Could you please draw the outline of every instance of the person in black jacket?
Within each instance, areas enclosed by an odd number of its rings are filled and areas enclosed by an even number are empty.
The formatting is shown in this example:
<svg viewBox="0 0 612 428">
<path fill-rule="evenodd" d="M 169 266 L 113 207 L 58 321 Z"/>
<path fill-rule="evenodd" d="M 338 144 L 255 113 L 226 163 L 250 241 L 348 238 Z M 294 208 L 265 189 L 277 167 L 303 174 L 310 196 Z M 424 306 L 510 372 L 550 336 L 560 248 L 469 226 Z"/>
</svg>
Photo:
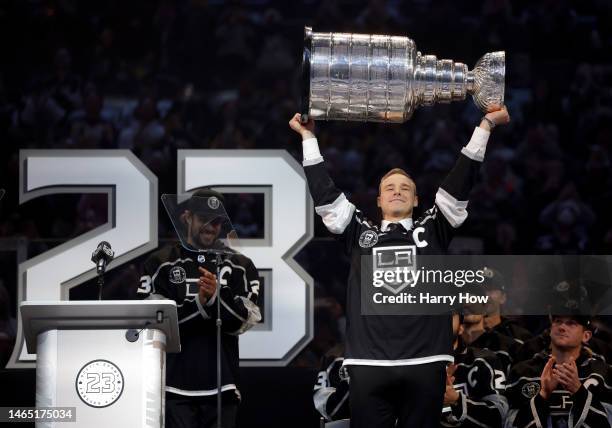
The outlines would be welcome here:
<svg viewBox="0 0 612 428">
<path fill-rule="evenodd" d="M 181 345 L 181 353 L 167 355 L 166 398 L 166 428 L 213 427 L 217 419 L 216 338 L 217 298 L 221 297 L 222 336 L 221 340 L 222 392 L 222 427 L 234 427 L 240 396 L 238 381 L 239 351 L 237 337 L 262 319 L 257 303 L 259 288 L 259 275 L 251 260 L 245 256 L 226 247 L 218 239 L 221 228 L 222 216 L 215 217 L 214 210 L 208 209 L 204 212 L 198 212 L 198 206 L 222 206 L 224 199 L 222 194 L 209 189 L 203 189 L 196 192 L 185 204 L 181 217 L 186 233 L 187 246 L 194 249 L 189 250 L 179 244 L 167 246 L 153 253 L 144 264 L 144 272 L 138 294 L 142 298 L 158 298 L 174 300 L 177 304 Z M 229 255 L 224 257 L 220 269 L 220 279 L 216 278 L 215 256 L 205 251 L 213 248 L 225 250 Z M 189 203 L 215 198 L 222 203 Z M 221 207 L 218 214 L 225 214 Z"/>
<path fill-rule="evenodd" d="M 506 376 L 501 363 L 496 354 L 489 350 L 472 347 L 465 343 L 462 336 L 464 327 L 459 314 L 453 314 L 453 331 L 456 337 L 453 345 L 455 362 L 447 368 L 447 382 L 444 397 L 444 406 L 440 423 L 442 427 L 455 427 L 474 428 L 486 426 L 493 428 L 502 428 L 508 409 L 508 403 L 503 393 L 505 389 Z"/>
<path fill-rule="evenodd" d="M 589 427 L 608 428 L 612 426 L 612 372 L 609 365 L 600 358 L 595 358 L 589 350 L 582 345 L 591 338 L 589 317 L 581 315 L 556 315 L 551 317 L 551 325 L 550 332 L 551 348 L 537 354 L 532 358 L 517 364 L 512 369 L 506 393 L 510 407 L 506 427 L 511 428 L 543 427 L 560 428 Z"/>
<path fill-rule="evenodd" d="M 485 306 L 486 314 L 485 312 L 484 325 L 487 330 L 494 331 L 509 337 L 521 345 L 534 337 L 529 331 L 511 319 L 502 316 L 502 308 L 505 303 L 507 298 L 505 286 L 505 281 L 503 275 L 496 269 L 485 267 L 484 271 L 485 281 L 483 285 L 489 298 Z"/>
<path fill-rule="evenodd" d="M 485 326 L 484 306 L 479 304 L 469 304 L 464 306 L 464 310 L 465 314 L 462 326 L 462 338 L 463 342 L 472 347 L 489 351 L 494 352 L 497 356 L 506 376 L 508 376 L 516 354 L 520 348 L 520 344 L 511 338 L 500 333 L 494 330 L 487 330 Z"/>
<path fill-rule="evenodd" d="M 362 261 L 382 253 L 384 249 L 395 251 L 395 255 L 410 256 L 445 253 L 456 229 L 466 220 L 469 193 L 480 169 L 490 132 L 494 126 L 507 123 L 510 118 L 505 108 L 498 108 L 486 115 L 475 130 L 469 143 L 463 148 L 456 164 L 438 190 L 434 205 L 415 221 L 412 217 L 413 209 L 419 202 L 414 180 L 404 171 L 398 168 L 390 171 L 381 179 L 377 201 L 383 216 L 382 224 L 376 225 L 366 218 L 335 185 L 325 168 L 314 133 L 314 121 L 302 124 L 298 113 L 289 122 L 290 127 L 302 136 L 304 159 L 303 164 L 310 192 L 315 202 L 315 210 L 322 218 L 324 224 L 341 242 L 351 261 L 347 292 L 347 335 L 344 365 L 348 367 L 350 382 L 350 406 L 352 426 L 372 428 L 396 426 L 401 427 L 438 427 L 445 388 L 446 362 L 453 362 L 451 315 L 409 316 L 362 315 L 361 285 L 371 286 L 373 278 L 362 272 Z"/>
<path fill-rule="evenodd" d="M 340 344 L 329 350 L 322 359 L 321 368 L 317 376 L 317 380 L 313 390 L 313 399 L 314 405 L 318 412 L 328 421 L 344 419 L 349 418 L 349 378 L 343 363 L 344 346 Z"/>
</svg>

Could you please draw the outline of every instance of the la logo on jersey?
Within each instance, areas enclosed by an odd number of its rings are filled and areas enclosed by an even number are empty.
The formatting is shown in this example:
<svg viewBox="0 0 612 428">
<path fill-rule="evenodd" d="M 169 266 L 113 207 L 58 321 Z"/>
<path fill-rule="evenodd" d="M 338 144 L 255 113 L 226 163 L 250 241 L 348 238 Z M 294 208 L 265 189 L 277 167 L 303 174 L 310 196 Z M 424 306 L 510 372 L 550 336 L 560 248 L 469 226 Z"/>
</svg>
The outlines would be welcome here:
<svg viewBox="0 0 612 428">
<path fill-rule="evenodd" d="M 417 266 L 416 259 L 416 245 L 409 245 L 407 246 L 400 246 L 378 247 L 373 249 L 373 275 L 375 279 L 375 283 L 380 283 L 382 287 L 390 291 L 395 294 L 399 293 L 414 282 L 414 277 L 411 272 L 416 270 Z M 378 282 L 382 280 L 382 283 Z"/>
</svg>

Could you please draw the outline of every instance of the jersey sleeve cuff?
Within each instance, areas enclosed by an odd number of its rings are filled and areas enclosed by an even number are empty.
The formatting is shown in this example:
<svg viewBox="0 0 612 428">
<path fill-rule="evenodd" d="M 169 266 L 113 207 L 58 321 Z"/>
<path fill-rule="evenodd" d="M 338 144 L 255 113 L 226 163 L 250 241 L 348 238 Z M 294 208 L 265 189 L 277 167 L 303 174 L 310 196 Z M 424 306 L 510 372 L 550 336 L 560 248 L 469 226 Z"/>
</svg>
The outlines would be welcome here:
<svg viewBox="0 0 612 428">
<path fill-rule="evenodd" d="M 302 141 L 303 151 L 303 161 L 305 166 L 310 165 L 317 163 L 319 163 L 314 161 L 322 161 L 322 157 L 319 149 L 318 142 L 317 138 L 310 138 Z"/>
<path fill-rule="evenodd" d="M 466 398 L 462 391 L 458 393 L 460 397 L 459 402 L 452 406 L 451 407 L 453 416 L 456 418 L 456 421 L 462 423 L 465 419 L 467 415 L 467 403 Z"/>
<path fill-rule="evenodd" d="M 205 304 L 206 307 L 211 307 L 215 301 L 217 296 L 217 292 L 218 288 L 216 288 L 214 294 L 209 298 Z"/>
<path fill-rule="evenodd" d="M 196 304 L 199 312 L 203 318 L 204 319 L 210 319 L 210 315 L 209 315 L 201 304 L 199 296 L 196 296 L 195 299 Z"/>
<path fill-rule="evenodd" d="M 483 162 L 487 144 L 491 132 L 480 127 L 476 127 L 474 131 L 470 140 L 466 146 L 462 148 L 461 152 L 469 158 L 475 161 Z"/>
</svg>

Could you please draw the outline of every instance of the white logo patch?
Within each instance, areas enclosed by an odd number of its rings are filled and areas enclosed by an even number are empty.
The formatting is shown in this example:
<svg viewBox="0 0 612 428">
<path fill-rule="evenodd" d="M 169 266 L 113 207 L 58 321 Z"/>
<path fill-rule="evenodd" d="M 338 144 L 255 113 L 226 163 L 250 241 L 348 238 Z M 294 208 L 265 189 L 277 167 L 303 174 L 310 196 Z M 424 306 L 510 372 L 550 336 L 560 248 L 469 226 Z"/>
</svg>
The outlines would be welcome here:
<svg viewBox="0 0 612 428">
<path fill-rule="evenodd" d="M 124 380 L 121 370 L 113 363 L 106 360 L 94 360 L 82 367 L 77 376 L 75 384 L 78 395 L 83 402 L 89 406 L 97 408 L 108 407 L 118 400 L 122 393 L 124 386 Z"/>
<path fill-rule="evenodd" d="M 209 200 L 207 201 L 208 205 L 211 209 L 216 209 L 219 207 L 220 203 L 220 201 L 214 196 L 211 197 L 207 199 Z"/>
<path fill-rule="evenodd" d="M 174 284 L 179 284 L 185 282 L 186 278 L 186 272 L 183 268 L 179 266 L 175 266 L 170 270 L 169 275 L 169 281 Z"/>
<path fill-rule="evenodd" d="M 363 248 L 369 248 L 374 246 L 378 241 L 378 236 L 375 231 L 369 230 L 365 230 L 360 236 L 359 241 L 359 245 Z"/>
<path fill-rule="evenodd" d="M 206 260 L 204 255 L 198 255 L 197 259 L 198 263 L 204 263 Z"/>
</svg>

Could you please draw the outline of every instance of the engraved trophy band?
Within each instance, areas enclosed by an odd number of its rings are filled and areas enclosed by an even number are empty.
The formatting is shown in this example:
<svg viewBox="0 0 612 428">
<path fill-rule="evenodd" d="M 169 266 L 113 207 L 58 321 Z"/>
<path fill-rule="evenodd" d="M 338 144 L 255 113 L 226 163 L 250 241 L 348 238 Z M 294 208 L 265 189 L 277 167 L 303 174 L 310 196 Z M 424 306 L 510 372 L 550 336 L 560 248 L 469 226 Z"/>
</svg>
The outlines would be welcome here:
<svg viewBox="0 0 612 428">
<path fill-rule="evenodd" d="M 319 33 L 306 26 L 305 31 L 302 70 L 302 122 L 311 117 L 316 120 L 333 120 L 401 123 L 409 119 L 417 107 L 463 100 L 470 94 L 478 108 L 486 112 L 491 104 L 504 105 L 505 51 L 489 52 L 479 59 L 472 70 L 462 63 L 447 59 L 438 60 L 435 55 L 423 55 L 417 51 L 414 41 L 407 37 L 342 33 Z"/>
</svg>

